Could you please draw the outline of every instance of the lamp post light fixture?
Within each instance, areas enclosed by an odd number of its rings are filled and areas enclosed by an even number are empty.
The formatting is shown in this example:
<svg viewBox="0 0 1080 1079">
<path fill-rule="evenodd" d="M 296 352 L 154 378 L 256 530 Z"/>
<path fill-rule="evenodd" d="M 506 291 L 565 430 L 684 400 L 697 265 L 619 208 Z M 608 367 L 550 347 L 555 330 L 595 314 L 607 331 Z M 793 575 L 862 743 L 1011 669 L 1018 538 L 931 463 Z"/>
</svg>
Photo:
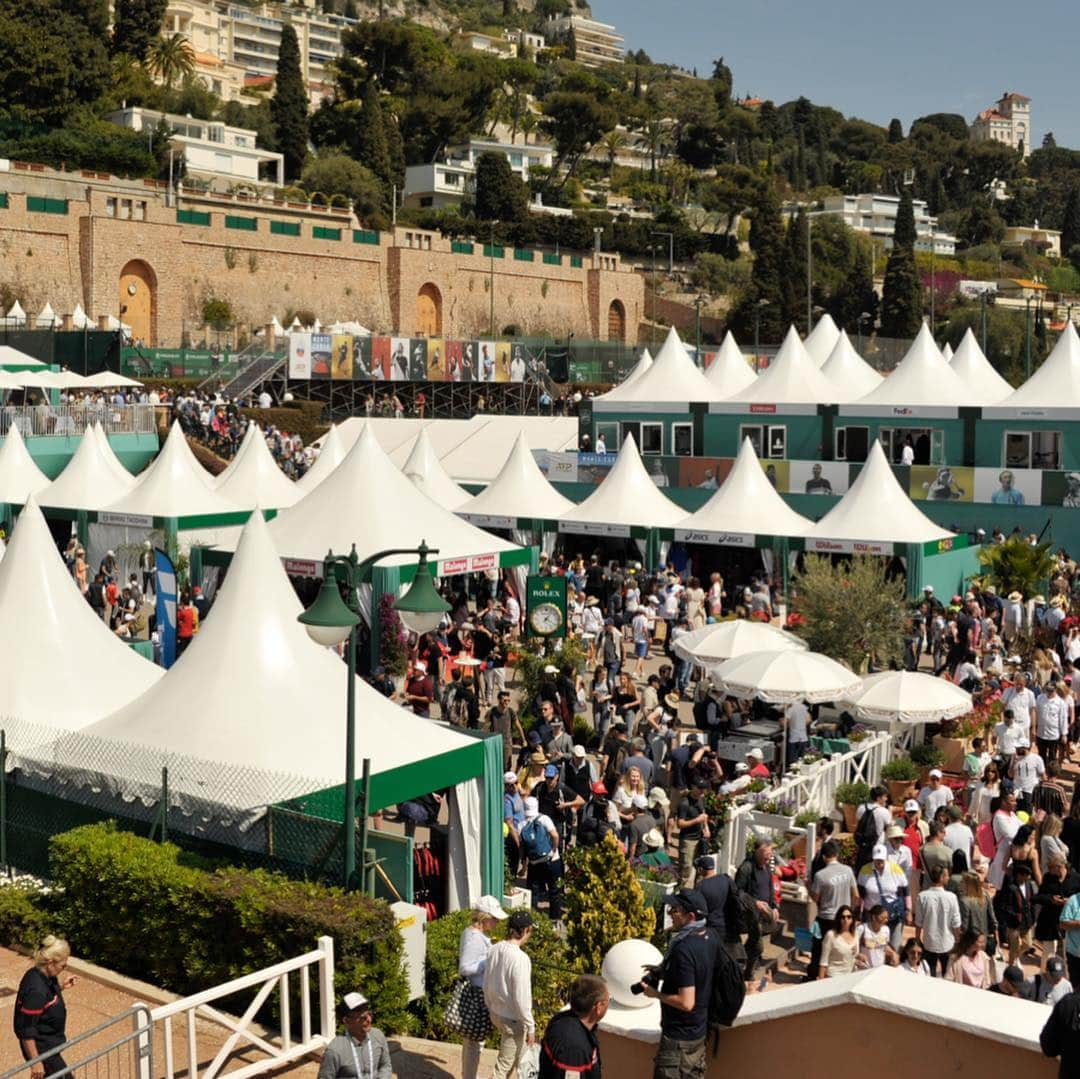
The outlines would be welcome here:
<svg viewBox="0 0 1080 1079">
<path fill-rule="evenodd" d="M 696 341 L 695 362 L 699 368 L 703 368 L 701 356 L 701 308 L 709 300 L 704 294 L 700 294 L 695 297 L 693 303 L 696 313 Z"/>
<path fill-rule="evenodd" d="M 327 647 L 335 647 L 346 641 L 347 678 L 344 804 L 343 810 L 344 886 L 347 891 L 355 887 L 356 865 L 356 792 L 355 759 L 356 747 L 355 696 L 357 632 L 361 619 L 357 605 L 357 588 L 378 561 L 391 555 L 412 554 L 419 558 L 413 582 L 407 592 L 395 602 L 395 607 L 409 628 L 420 634 L 435 629 L 449 606 L 435 588 L 427 556 L 436 553 L 422 541 L 418 548 L 386 549 L 360 561 L 354 545 L 348 556 L 328 553 L 324 561 L 324 579 L 315 601 L 297 617 L 313 641 Z M 363 791 L 364 805 L 361 822 L 361 849 L 366 848 L 368 790 Z M 338 582 L 339 569 L 346 585 L 348 601 L 342 598 Z M 373 608 L 371 614 L 372 633 L 378 633 L 378 611 Z M 361 886 L 366 890 L 366 863 L 361 872 Z"/>
</svg>

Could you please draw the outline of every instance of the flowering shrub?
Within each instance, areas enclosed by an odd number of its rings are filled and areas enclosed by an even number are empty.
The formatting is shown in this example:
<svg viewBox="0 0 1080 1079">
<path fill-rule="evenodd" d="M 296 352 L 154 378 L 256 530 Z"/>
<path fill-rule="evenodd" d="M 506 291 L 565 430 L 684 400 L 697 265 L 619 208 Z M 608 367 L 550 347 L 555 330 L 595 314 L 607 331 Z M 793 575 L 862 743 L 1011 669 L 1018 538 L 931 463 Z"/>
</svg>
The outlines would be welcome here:
<svg viewBox="0 0 1080 1079">
<path fill-rule="evenodd" d="M 380 662 L 389 675 L 403 676 L 408 668 L 408 646 L 409 636 L 395 608 L 395 597 L 390 594 L 383 594 L 379 602 Z"/>
<path fill-rule="evenodd" d="M 862 724 L 855 724 L 848 734 L 847 738 L 850 743 L 855 743 L 860 742 L 872 736 L 872 731 Z"/>
</svg>

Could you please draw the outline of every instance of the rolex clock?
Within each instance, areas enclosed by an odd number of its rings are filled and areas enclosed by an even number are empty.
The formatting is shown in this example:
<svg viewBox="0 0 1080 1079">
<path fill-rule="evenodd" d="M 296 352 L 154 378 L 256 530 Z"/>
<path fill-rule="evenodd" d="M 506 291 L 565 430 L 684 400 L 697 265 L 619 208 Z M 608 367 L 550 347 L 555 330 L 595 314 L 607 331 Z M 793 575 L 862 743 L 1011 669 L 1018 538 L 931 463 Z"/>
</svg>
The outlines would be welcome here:
<svg viewBox="0 0 1080 1079">
<path fill-rule="evenodd" d="M 526 617 L 529 635 L 539 637 L 564 637 L 566 633 L 566 578 L 556 576 L 550 577 L 531 576 L 527 578 L 526 593 L 527 598 Z"/>
</svg>

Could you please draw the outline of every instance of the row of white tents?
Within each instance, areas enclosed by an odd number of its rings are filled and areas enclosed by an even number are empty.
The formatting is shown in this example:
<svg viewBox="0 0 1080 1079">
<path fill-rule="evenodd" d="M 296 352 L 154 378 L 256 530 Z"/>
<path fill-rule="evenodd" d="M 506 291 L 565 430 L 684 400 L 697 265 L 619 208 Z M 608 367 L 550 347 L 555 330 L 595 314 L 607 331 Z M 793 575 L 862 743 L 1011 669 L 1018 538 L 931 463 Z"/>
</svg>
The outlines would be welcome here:
<svg viewBox="0 0 1080 1079">
<path fill-rule="evenodd" d="M 885 378 L 859 355 L 845 332 L 838 329 L 826 313 L 804 342 L 791 326 L 777 354 L 760 374 L 754 372 L 730 331 L 706 372 L 696 366 L 672 327 L 654 361 L 647 350 L 623 383 L 595 399 L 601 411 L 617 411 L 620 405 L 637 406 L 667 402 L 710 402 L 730 404 L 839 404 L 877 406 L 921 406 L 1080 407 L 1080 340 L 1070 322 L 1048 359 L 1022 386 L 1015 390 L 990 364 L 969 328 L 955 354 L 940 351 L 925 323 L 897 368 Z"/>
<path fill-rule="evenodd" d="M 17 299 L 5 315 L 0 315 L 0 327 L 11 329 L 15 328 L 52 329 L 59 328 L 63 320 L 50 303 L 47 303 L 35 317 L 30 317 Z M 81 304 L 77 304 L 72 313 L 72 327 L 77 330 L 90 330 L 98 328 L 98 324 L 87 316 Z M 106 328 L 110 330 L 122 329 L 129 332 L 130 327 L 111 314 L 106 317 Z"/>
</svg>

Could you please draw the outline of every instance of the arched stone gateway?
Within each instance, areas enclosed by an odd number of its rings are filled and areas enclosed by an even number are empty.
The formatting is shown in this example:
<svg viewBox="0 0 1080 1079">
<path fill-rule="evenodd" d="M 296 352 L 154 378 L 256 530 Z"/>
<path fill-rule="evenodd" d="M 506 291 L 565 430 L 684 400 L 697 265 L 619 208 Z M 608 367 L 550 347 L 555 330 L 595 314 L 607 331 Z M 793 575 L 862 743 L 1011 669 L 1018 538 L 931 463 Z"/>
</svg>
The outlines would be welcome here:
<svg viewBox="0 0 1080 1079">
<path fill-rule="evenodd" d="M 615 300 L 609 305 L 608 316 L 607 340 L 624 342 L 626 333 L 626 320 L 625 309 L 621 301 Z"/>
<path fill-rule="evenodd" d="M 131 337 L 151 348 L 156 345 L 157 289 L 156 275 L 149 265 L 141 260 L 131 260 L 122 269 L 119 281 L 119 298 L 116 311 L 122 322 L 131 327 Z"/>
<path fill-rule="evenodd" d="M 421 336 L 440 336 L 442 332 L 442 298 L 440 290 L 433 283 L 426 283 L 420 288 L 416 302 L 416 333 Z"/>
</svg>

